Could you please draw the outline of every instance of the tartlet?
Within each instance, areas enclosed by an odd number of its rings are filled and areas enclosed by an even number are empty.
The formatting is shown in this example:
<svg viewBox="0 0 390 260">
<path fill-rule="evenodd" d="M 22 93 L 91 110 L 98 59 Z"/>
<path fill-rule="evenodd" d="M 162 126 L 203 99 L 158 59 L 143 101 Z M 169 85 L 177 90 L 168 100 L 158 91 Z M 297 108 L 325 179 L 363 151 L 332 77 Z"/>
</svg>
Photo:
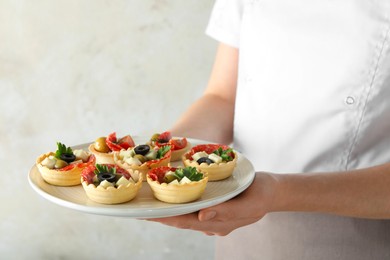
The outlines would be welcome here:
<svg viewBox="0 0 390 260">
<path fill-rule="evenodd" d="M 83 150 L 79 149 L 73 151 L 70 147 L 67 147 L 61 143 L 57 143 L 58 148 L 56 152 L 50 152 L 40 155 L 36 160 L 36 165 L 42 177 L 47 183 L 58 186 L 71 186 L 80 185 L 80 178 L 82 170 L 92 164 L 96 162 L 95 156 Z"/>
<path fill-rule="evenodd" d="M 98 203 L 105 204 L 118 204 L 128 202 L 135 198 L 142 185 L 143 179 L 137 171 L 128 171 L 114 164 L 98 164 L 94 165 L 91 165 L 83 170 L 81 174 L 81 183 L 89 199 Z"/>
<path fill-rule="evenodd" d="M 199 170 L 208 174 L 209 181 L 216 181 L 225 179 L 231 176 L 236 166 L 237 162 L 237 157 L 238 155 L 233 149 L 226 145 L 216 144 L 201 144 L 194 147 L 188 152 L 182 156 L 182 161 L 185 166 L 190 166 L 195 167 Z"/>
<path fill-rule="evenodd" d="M 155 198 L 161 201 L 169 203 L 186 203 L 194 201 L 200 198 L 204 192 L 207 185 L 208 179 L 207 175 L 199 171 L 193 167 L 178 168 L 176 167 L 163 166 L 161 167 L 155 168 L 149 171 L 147 175 L 147 181 L 152 191 Z"/>
<path fill-rule="evenodd" d="M 136 146 L 131 136 L 127 135 L 120 138 L 116 138 L 116 132 L 114 132 L 105 137 L 100 137 L 95 140 L 95 142 L 89 145 L 88 149 L 91 153 L 95 155 L 97 163 L 102 164 L 114 164 L 113 152 L 118 151 L 122 149 L 126 149 Z"/>
<path fill-rule="evenodd" d="M 184 137 L 181 138 L 177 137 L 172 137 L 171 133 L 167 130 L 166 132 L 154 134 L 150 139 L 149 143 L 153 148 L 154 146 L 161 147 L 167 145 L 171 145 L 171 161 L 180 161 L 184 153 L 188 151 L 191 147 L 192 146 L 190 142 Z"/>
<path fill-rule="evenodd" d="M 146 181 L 146 175 L 149 170 L 162 166 L 168 166 L 170 162 L 171 158 L 171 153 L 170 146 L 156 147 L 152 147 L 147 144 L 142 144 L 128 149 L 113 153 L 114 157 L 114 163 L 127 170 L 139 171 L 142 175 L 144 181 Z"/>
</svg>

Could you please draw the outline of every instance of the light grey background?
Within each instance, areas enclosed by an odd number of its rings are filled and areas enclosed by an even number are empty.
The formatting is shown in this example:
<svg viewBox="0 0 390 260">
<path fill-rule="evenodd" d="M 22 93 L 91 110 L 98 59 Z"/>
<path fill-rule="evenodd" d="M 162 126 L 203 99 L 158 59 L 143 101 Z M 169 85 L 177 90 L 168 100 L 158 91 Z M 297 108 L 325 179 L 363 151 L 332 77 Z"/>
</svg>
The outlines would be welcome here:
<svg viewBox="0 0 390 260">
<path fill-rule="evenodd" d="M 96 138 L 115 131 L 120 135 L 148 135 L 166 130 L 192 101 L 199 97 L 207 83 L 216 45 L 204 32 L 214 1 L 200 0 L 135 0 L 121 1 L 87 0 L 38 0 L 32 1 L 0 0 L 0 159 L 1 163 L 0 194 L 1 201 L 0 220 L 0 259 L 213 259 L 214 239 L 199 233 L 166 227 L 159 224 L 131 219 L 100 216 L 83 213 L 56 205 L 39 196 L 28 184 L 27 175 L 37 156 L 43 153 L 55 150 L 57 141 L 70 145 L 91 142 Z"/>
</svg>

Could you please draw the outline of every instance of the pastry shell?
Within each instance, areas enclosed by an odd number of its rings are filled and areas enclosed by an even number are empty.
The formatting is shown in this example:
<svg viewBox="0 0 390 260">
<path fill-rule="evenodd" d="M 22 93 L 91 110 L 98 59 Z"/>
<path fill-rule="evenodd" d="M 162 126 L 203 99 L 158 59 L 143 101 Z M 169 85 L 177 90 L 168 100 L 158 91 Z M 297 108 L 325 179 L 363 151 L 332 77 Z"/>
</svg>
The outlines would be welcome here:
<svg viewBox="0 0 390 260">
<path fill-rule="evenodd" d="M 130 201 L 135 198 L 142 186 L 143 179 L 141 174 L 138 179 L 135 183 L 130 183 L 126 185 L 121 185 L 117 187 L 112 186 L 105 188 L 100 185 L 96 187 L 93 183 L 89 184 L 85 180 L 81 179 L 81 183 L 86 193 L 88 198 L 95 202 L 103 204 L 117 204 L 124 203 Z M 136 172 L 130 172 L 131 177 L 140 173 Z"/>
<path fill-rule="evenodd" d="M 182 157 L 191 147 L 191 143 L 189 142 L 188 141 L 186 147 L 183 148 L 178 150 L 172 150 L 171 159 L 172 163 L 174 161 L 180 161 Z"/>
<path fill-rule="evenodd" d="M 47 183 L 58 186 L 73 186 L 80 185 L 81 181 L 80 180 L 82 170 L 88 166 L 95 163 L 95 157 L 91 158 L 90 162 L 85 163 L 75 164 L 75 166 L 69 170 L 53 169 L 48 168 L 42 165 L 41 163 L 45 158 L 56 154 L 52 152 L 43 154 L 38 157 L 36 161 L 36 165 L 42 177 Z M 94 155 L 89 155 L 92 156 Z"/>
<path fill-rule="evenodd" d="M 217 181 L 222 180 L 228 178 L 232 175 L 237 163 L 237 160 L 238 154 L 234 151 L 233 150 L 234 156 L 233 160 L 228 162 L 214 163 L 210 164 L 204 163 L 198 164 L 196 161 L 190 160 L 191 156 L 190 157 L 190 152 L 185 153 L 182 157 L 182 161 L 185 167 L 189 166 L 197 168 L 199 171 L 207 173 L 210 182 L 211 181 Z"/>
<path fill-rule="evenodd" d="M 91 143 L 88 148 L 89 152 L 95 155 L 96 159 L 96 163 L 99 164 L 114 164 L 114 162 L 113 153 L 111 152 L 107 153 L 103 153 L 96 150 L 94 146 L 94 143 Z"/>
<path fill-rule="evenodd" d="M 200 198 L 204 192 L 207 185 L 208 179 L 206 175 L 203 179 L 199 181 L 181 184 L 172 184 L 162 183 L 155 181 L 147 174 L 147 181 L 152 191 L 155 198 L 161 201 L 169 203 L 176 203 L 174 204 L 182 203 L 186 203 L 194 201 Z"/>
</svg>

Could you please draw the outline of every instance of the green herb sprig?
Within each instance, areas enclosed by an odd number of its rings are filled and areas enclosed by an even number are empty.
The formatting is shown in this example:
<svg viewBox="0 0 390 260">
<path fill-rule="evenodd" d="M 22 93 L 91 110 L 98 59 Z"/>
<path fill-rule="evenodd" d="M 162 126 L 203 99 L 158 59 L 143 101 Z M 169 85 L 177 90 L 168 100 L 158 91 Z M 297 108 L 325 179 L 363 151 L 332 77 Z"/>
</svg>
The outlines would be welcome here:
<svg viewBox="0 0 390 260">
<path fill-rule="evenodd" d="M 165 146 L 160 147 L 157 152 L 156 159 L 160 159 L 164 157 L 164 155 L 172 148 L 168 145 L 163 145 Z"/>
<path fill-rule="evenodd" d="M 199 180 L 203 179 L 203 174 L 197 171 L 198 170 L 194 167 L 188 166 L 184 168 L 177 168 L 174 173 L 175 178 L 179 181 L 185 177 L 192 181 L 201 181 Z"/>
<path fill-rule="evenodd" d="M 111 167 L 111 168 L 106 165 L 97 164 L 95 165 L 96 169 L 95 168 L 94 172 L 97 176 L 100 173 L 109 173 L 116 174 L 116 169 L 115 167 Z"/>
<path fill-rule="evenodd" d="M 73 154 L 73 152 L 71 148 L 72 147 L 65 147 L 67 146 L 59 142 L 57 142 L 57 149 L 55 155 L 56 158 L 61 158 L 59 157 L 63 154 Z"/>
<path fill-rule="evenodd" d="M 229 148 L 225 150 L 222 149 L 222 147 L 219 147 L 218 149 L 213 152 L 215 154 L 221 157 L 223 161 L 228 162 L 228 161 L 232 161 L 233 159 L 234 158 L 230 155 L 233 153 L 233 149 L 231 148 Z"/>
</svg>

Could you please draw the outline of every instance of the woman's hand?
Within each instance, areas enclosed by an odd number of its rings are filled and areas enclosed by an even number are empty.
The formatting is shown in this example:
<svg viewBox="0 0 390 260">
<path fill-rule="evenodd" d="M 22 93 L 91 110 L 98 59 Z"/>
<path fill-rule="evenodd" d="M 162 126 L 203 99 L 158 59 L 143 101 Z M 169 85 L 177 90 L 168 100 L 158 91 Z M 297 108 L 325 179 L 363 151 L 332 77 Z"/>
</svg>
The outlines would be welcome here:
<svg viewBox="0 0 390 260">
<path fill-rule="evenodd" d="M 237 228 L 251 224 L 261 219 L 268 211 L 271 207 L 274 194 L 275 180 L 272 176 L 266 173 L 257 173 L 253 182 L 248 189 L 236 197 L 228 201 L 218 205 L 203 209 L 196 213 L 189 214 L 173 217 L 149 219 L 149 221 L 153 221 L 178 228 L 196 230 L 204 233 L 208 235 L 214 235 L 225 236 Z"/>
</svg>

